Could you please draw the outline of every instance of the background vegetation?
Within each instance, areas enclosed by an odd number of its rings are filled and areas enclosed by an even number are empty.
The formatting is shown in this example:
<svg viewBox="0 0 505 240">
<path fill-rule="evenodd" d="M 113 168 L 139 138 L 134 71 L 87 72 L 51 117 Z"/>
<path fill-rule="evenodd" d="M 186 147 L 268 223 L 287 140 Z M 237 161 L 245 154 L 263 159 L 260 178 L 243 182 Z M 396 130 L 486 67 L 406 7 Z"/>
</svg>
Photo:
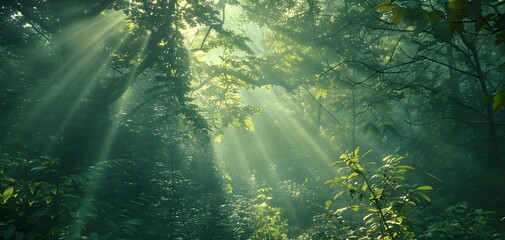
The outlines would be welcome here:
<svg viewBox="0 0 505 240">
<path fill-rule="evenodd" d="M 493 0 L 400 0 L 392 1 L 260 0 L 156 1 L 134 0 L 1 0 L 0 9 L 0 236 L 4 239 L 501 239 L 505 238 L 505 127 L 505 3 Z"/>
</svg>

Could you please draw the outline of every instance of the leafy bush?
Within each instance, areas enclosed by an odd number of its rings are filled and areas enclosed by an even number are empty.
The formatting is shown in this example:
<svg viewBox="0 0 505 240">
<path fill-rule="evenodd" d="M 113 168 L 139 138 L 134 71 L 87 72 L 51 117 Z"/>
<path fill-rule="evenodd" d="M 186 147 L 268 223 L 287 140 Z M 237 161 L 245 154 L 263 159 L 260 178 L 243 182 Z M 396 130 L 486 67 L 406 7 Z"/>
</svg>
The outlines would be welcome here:
<svg viewBox="0 0 505 240">
<path fill-rule="evenodd" d="M 482 209 L 470 210 L 467 202 L 461 202 L 453 206 L 448 207 L 444 212 L 441 219 L 430 226 L 426 232 L 419 237 L 419 239 L 501 239 L 502 235 L 495 231 L 491 225 L 493 212 L 491 211 L 483 211 Z"/>
<path fill-rule="evenodd" d="M 402 164 L 404 158 L 399 156 L 387 156 L 382 160 L 382 164 L 374 169 L 370 166 L 378 164 L 371 161 L 362 161 L 369 152 L 360 157 L 358 148 L 351 152 L 346 151 L 334 165 L 339 167 L 338 172 L 342 174 L 325 182 L 331 188 L 342 187 L 344 191 L 338 191 L 332 200 L 340 199 L 345 191 L 354 200 L 352 204 L 332 211 L 328 214 L 319 217 L 327 218 L 327 224 L 332 223 L 334 227 L 326 230 L 328 234 L 343 235 L 353 239 L 413 239 L 416 235 L 409 229 L 409 212 L 423 201 L 432 201 L 425 191 L 433 190 L 430 185 L 416 186 L 405 184 L 405 173 L 415 168 L 409 165 Z M 362 218 L 350 223 L 344 221 L 346 214 L 349 210 L 359 213 Z M 325 204 L 328 209 L 333 205 L 333 201 L 329 199 Z"/>
</svg>

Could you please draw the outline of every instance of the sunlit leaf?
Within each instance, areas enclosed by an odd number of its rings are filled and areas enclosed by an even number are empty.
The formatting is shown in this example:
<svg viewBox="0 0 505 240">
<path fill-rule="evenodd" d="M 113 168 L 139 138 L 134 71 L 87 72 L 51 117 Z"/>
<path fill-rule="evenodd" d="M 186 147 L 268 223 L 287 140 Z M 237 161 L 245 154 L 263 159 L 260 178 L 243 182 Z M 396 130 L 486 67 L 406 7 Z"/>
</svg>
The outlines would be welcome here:
<svg viewBox="0 0 505 240">
<path fill-rule="evenodd" d="M 332 202 L 331 200 L 327 200 L 325 203 L 325 207 L 327 208 L 331 206 Z"/>
<path fill-rule="evenodd" d="M 364 181 L 362 188 L 362 192 L 365 193 L 368 188 L 368 184 L 365 182 Z"/>
<path fill-rule="evenodd" d="M 418 196 L 419 195 L 426 200 L 426 201 L 431 202 L 431 200 L 429 196 L 422 192 L 417 192 Z"/>
<path fill-rule="evenodd" d="M 3 202 L 6 203 L 8 199 L 10 199 L 11 198 L 14 191 L 14 188 L 12 187 L 8 187 L 10 188 L 5 189 L 3 193 Z"/>
<path fill-rule="evenodd" d="M 494 94 L 493 99 L 493 110 L 495 111 L 505 106 L 505 89 L 503 89 Z"/>
<path fill-rule="evenodd" d="M 349 207 L 354 211 L 359 211 L 362 207 L 359 205 L 353 205 Z"/>
<path fill-rule="evenodd" d="M 368 221 L 366 220 L 373 216 L 375 215 L 375 213 L 371 213 L 367 215 L 363 218 L 364 221 Z"/>
<path fill-rule="evenodd" d="M 423 185 L 425 186 L 421 186 L 416 189 L 419 190 L 423 190 L 424 191 L 429 190 L 433 190 L 433 188 L 432 187 L 428 185 Z"/>
<path fill-rule="evenodd" d="M 324 185 L 330 184 L 335 182 L 335 180 L 331 179 L 330 180 L 326 180 L 324 183 Z"/>
<path fill-rule="evenodd" d="M 375 7 L 374 10 L 375 12 L 382 13 L 388 12 L 397 7 L 398 7 L 398 5 L 393 3 L 388 2 L 384 2 Z"/>
<path fill-rule="evenodd" d="M 35 167 L 31 169 L 31 171 L 36 173 L 41 171 L 47 168 L 42 166 L 41 166 L 39 167 Z"/>
<path fill-rule="evenodd" d="M 214 141 L 218 143 L 221 142 L 224 136 L 223 134 L 218 134 L 214 137 Z"/>
<path fill-rule="evenodd" d="M 354 172 L 352 173 L 347 177 L 348 179 L 348 180 L 353 178 L 359 175 L 358 173 Z"/>
<path fill-rule="evenodd" d="M 369 211 L 375 213 L 379 212 L 379 210 L 377 208 L 373 207 L 364 207 Z"/>
<path fill-rule="evenodd" d="M 415 170 L 412 166 L 406 165 L 399 165 L 401 166 L 397 166 L 397 168 L 402 169 L 408 169 Z"/>
<path fill-rule="evenodd" d="M 253 122 L 251 118 L 249 117 L 247 117 L 244 121 L 245 125 L 247 130 L 252 132 L 253 131 L 255 130 L 255 127 Z"/>
<path fill-rule="evenodd" d="M 401 180 L 405 180 L 405 177 L 403 176 L 394 176 L 391 178 Z"/>
</svg>

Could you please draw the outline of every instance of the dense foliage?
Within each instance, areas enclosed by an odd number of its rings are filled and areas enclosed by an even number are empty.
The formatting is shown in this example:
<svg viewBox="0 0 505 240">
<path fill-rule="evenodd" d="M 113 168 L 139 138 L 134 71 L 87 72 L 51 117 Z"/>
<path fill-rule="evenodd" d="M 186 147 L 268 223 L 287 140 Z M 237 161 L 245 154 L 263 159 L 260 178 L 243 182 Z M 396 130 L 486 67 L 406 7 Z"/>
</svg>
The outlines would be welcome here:
<svg viewBox="0 0 505 240">
<path fill-rule="evenodd" d="M 505 226 L 505 82 L 505 3 L 497 0 L 399 0 L 395 1 L 313 0 L 173 0 L 157 1 L 135 0 L 2 0 L 0 6 L 0 238 L 9 239 L 504 239 Z"/>
</svg>

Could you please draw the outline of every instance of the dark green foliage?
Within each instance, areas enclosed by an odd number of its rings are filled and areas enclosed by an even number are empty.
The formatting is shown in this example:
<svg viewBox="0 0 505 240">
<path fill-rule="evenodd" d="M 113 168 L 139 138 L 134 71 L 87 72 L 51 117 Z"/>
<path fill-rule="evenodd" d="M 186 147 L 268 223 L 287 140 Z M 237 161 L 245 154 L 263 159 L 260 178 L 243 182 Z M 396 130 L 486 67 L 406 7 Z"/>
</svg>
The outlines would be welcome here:
<svg viewBox="0 0 505 240">
<path fill-rule="evenodd" d="M 501 239 L 504 235 L 494 230 L 492 225 L 494 220 L 495 213 L 490 211 L 484 211 L 481 209 L 477 209 L 473 210 L 469 208 L 468 203 L 462 202 L 452 206 L 448 207 L 440 217 L 427 229 L 425 233 L 419 236 L 419 239 Z"/>
</svg>

